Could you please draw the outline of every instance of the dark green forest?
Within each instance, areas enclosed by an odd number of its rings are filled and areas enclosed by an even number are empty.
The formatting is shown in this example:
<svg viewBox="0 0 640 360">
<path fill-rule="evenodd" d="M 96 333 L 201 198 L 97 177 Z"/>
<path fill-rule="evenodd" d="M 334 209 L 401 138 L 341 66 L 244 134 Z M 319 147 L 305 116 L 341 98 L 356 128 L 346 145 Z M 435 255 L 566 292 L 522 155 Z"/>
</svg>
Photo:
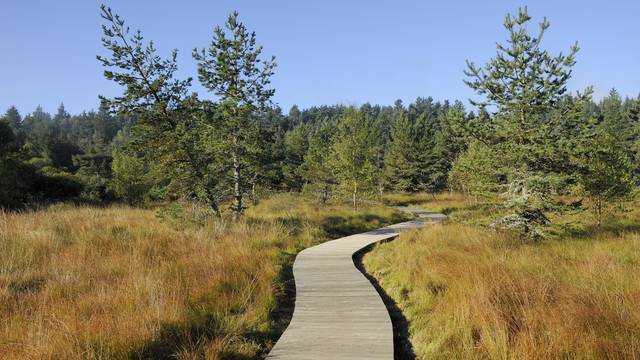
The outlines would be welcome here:
<svg viewBox="0 0 640 360">
<path fill-rule="evenodd" d="M 528 34 L 525 25 L 531 20 L 525 9 L 504 21 L 509 40 L 498 47 L 496 57 L 481 68 L 469 61 L 463 80 L 483 98 L 466 105 L 460 100 L 436 100 L 426 95 L 406 105 L 400 99 L 391 104 L 325 105 L 284 110 L 270 100 L 276 89 L 270 88 L 270 77 L 277 71 L 276 58 L 264 56 L 255 35 L 233 13 L 224 26 L 215 28 L 210 45 L 192 51 L 198 67 L 197 79 L 208 92 L 203 95 L 192 91 L 193 78 L 177 79 L 177 50 L 165 59 L 140 32 L 131 32 L 123 20 L 109 9 L 102 7 L 104 51 L 98 57 L 106 78 L 122 86 L 122 96 L 101 99 L 99 110 L 70 115 L 62 104 L 53 116 L 39 107 L 24 115 L 11 106 L 0 121 L 0 206 L 6 209 L 22 209 L 59 201 L 84 202 L 98 205 L 119 202 L 141 204 L 182 199 L 206 204 L 215 216 L 240 216 L 244 209 L 269 192 L 287 191 L 311 193 L 322 203 L 332 198 L 349 199 L 355 208 L 362 199 L 378 199 L 388 192 L 422 192 L 461 191 L 479 200 L 501 193 L 506 207 L 514 208 L 509 223 L 535 236 L 537 226 L 549 221 L 545 214 L 562 206 L 580 206 L 579 198 L 592 198 L 596 212 L 603 212 L 607 204 L 632 195 L 639 181 L 640 98 L 622 98 L 613 88 L 607 97 L 594 101 L 591 88 L 571 95 L 566 88 L 573 64 L 580 59 L 577 44 L 564 55 L 551 55 L 541 47 L 541 37 Z M 573 195 L 578 199 L 575 204 L 558 204 L 553 195 Z M 546 20 L 539 24 L 543 33 L 549 26 Z"/>
</svg>

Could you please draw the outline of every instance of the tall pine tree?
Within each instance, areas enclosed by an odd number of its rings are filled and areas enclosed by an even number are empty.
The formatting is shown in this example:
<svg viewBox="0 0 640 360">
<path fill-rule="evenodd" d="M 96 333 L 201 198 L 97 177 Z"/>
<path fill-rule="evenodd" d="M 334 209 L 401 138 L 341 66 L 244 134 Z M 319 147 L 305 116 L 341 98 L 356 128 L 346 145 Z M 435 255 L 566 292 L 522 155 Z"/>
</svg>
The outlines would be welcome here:
<svg viewBox="0 0 640 360">
<path fill-rule="evenodd" d="M 468 61 L 466 84 L 485 99 L 481 101 L 471 101 L 475 106 L 495 108 L 498 112 L 487 122 L 479 123 L 480 130 L 472 132 L 481 142 L 492 146 L 492 150 L 498 153 L 509 181 L 505 205 L 513 211 L 508 220 L 529 235 L 536 237 L 541 233 L 538 225 L 546 222 L 545 211 L 549 208 L 550 188 L 546 176 L 549 171 L 546 155 L 553 150 L 546 141 L 554 124 L 547 121 L 546 113 L 553 109 L 566 90 L 567 81 L 570 77 L 578 46 L 574 44 L 567 55 L 560 53 L 554 57 L 541 47 L 542 37 L 550 25 L 546 17 L 539 25 L 538 35 L 529 34 L 527 25 L 531 19 L 526 8 L 520 8 L 516 16 L 507 15 L 503 25 L 510 35 L 506 44 L 497 44 L 498 53 L 482 69 Z"/>
<path fill-rule="evenodd" d="M 261 60 L 262 47 L 256 45 L 256 32 L 249 32 L 245 25 L 238 20 L 238 13 L 234 12 L 228 18 L 225 24 L 225 29 L 219 26 L 214 29 L 213 38 L 208 48 L 193 51 L 193 56 L 198 62 L 198 77 L 202 85 L 215 94 L 220 102 L 218 109 L 222 116 L 216 130 L 219 132 L 217 150 L 228 155 L 233 185 L 233 193 L 234 203 L 232 207 L 234 219 L 238 219 L 244 208 L 243 199 L 248 182 L 245 172 L 257 152 L 258 128 L 254 117 L 255 111 L 267 105 L 276 90 L 268 88 L 275 64 L 275 58 Z"/>
<path fill-rule="evenodd" d="M 377 175 L 376 158 L 377 131 L 372 125 L 372 121 L 354 107 L 350 107 L 345 112 L 338 126 L 338 131 L 332 149 L 332 157 L 331 164 L 340 190 L 345 194 L 350 195 L 354 209 L 358 207 L 358 201 L 363 194 L 370 193 L 375 188 Z"/>
</svg>

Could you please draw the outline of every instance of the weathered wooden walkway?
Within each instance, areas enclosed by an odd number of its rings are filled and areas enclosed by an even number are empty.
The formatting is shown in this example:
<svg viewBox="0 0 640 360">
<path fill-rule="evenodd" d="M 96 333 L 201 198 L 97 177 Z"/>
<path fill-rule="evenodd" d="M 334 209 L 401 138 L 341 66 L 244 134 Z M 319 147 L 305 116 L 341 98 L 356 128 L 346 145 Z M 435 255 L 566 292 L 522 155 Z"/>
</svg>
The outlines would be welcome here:
<svg viewBox="0 0 640 360">
<path fill-rule="evenodd" d="M 355 267 L 353 256 L 356 252 L 376 242 L 395 237 L 400 233 L 444 218 L 444 215 L 410 208 L 398 208 L 418 215 L 417 219 L 368 232 L 350 236 L 327 242 L 304 250 L 298 254 L 293 266 L 293 271 L 296 287 L 296 295 L 294 313 L 290 324 L 267 357 L 272 360 L 290 359 L 295 360 L 316 359 L 331 360 L 350 359 L 384 359 L 389 360 L 393 359 L 393 334 L 391 321 L 383 301 L 367 278 Z"/>
</svg>

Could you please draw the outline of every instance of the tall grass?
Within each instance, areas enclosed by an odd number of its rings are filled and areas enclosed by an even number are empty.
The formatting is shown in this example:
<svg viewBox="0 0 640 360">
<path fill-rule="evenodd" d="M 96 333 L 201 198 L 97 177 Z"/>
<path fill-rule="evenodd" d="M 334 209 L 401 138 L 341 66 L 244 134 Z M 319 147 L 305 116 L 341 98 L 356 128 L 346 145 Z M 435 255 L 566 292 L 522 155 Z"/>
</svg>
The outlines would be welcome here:
<svg viewBox="0 0 640 360">
<path fill-rule="evenodd" d="M 499 216 L 499 207 L 497 203 L 478 203 L 460 193 L 452 192 L 432 194 L 423 193 L 409 194 L 400 194 L 394 193 L 386 194 L 383 199 L 385 204 L 393 206 L 408 206 L 446 214 L 449 218 L 458 222 L 488 223 Z"/>
<path fill-rule="evenodd" d="M 567 235 L 533 244 L 524 242 L 507 234 L 494 232 L 484 228 L 457 223 L 447 223 L 404 234 L 392 242 L 379 245 L 364 258 L 365 269 L 376 277 L 389 296 L 395 300 L 409 322 L 410 342 L 418 359 L 549 359 L 568 358 L 591 359 L 640 359 L 640 236 L 637 232 L 602 230 L 576 236 Z"/>
<path fill-rule="evenodd" d="M 160 221 L 154 210 L 119 207 L 101 209 L 88 207 L 61 207 L 17 214 L 0 213 L 0 358 L 14 359 L 23 358 L 53 359 L 70 358 L 104 359 L 109 358 L 169 358 L 192 359 L 250 358 L 264 353 L 274 339 L 274 308 L 283 289 L 283 270 L 298 250 L 341 234 L 373 228 L 401 220 L 403 215 L 378 206 L 372 206 L 355 213 L 346 206 L 338 204 L 322 206 L 296 196 L 284 194 L 268 199 L 249 211 L 244 219 L 237 223 L 206 220 L 200 226 Z"/>
</svg>

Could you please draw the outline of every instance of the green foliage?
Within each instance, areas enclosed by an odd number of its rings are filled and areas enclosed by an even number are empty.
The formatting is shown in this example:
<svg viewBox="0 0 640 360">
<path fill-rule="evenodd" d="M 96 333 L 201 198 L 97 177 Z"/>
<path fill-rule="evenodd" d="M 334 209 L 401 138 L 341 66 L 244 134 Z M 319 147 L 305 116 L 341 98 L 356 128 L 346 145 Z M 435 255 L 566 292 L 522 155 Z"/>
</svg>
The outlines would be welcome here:
<svg viewBox="0 0 640 360">
<path fill-rule="evenodd" d="M 435 114 L 429 111 L 418 117 L 415 126 L 416 140 L 414 144 L 416 164 L 415 189 L 431 193 L 442 191 L 446 183 L 447 160 L 443 156 L 444 146 L 438 142 L 440 132 L 438 120 Z"/>
<path fill-rule="evenodd" d="M 56 201 L 68 199 L 76 199 L 83 192 L 83 183 L 74 175 L 68 172 L 52 167 L 44 167 L 39 172 L 38 176 L 36 178 L 35 188 L 37 196 L 48 201 Z"/>
<path fill-rule="evenodd" d="M 417 169 L 421 164 L 417 164 L 415 158 L 417 150 L 415 147 L 415 137 L 413 125 L 401 109 L 399 108 L 397 117 L 392 125 L 390 133 L 390 144 L 384 158 L 385 166 L 384 172 L 386 186 L 390 191 L 402 192 L 415 190 L 414 181 L 416 175 Z"/>
<path fill-rule="evenodd" d="M 181 196 L 194 196 L 207 202 L 215 213 L 219 215 L 218 202 L 221 197 L 218 187 L 218 177 L 209 170 L 214 156 L 210 148 L 211 106 L 202 105 L 195 96 L 186 96 L 191 83 L 191 77 L 185 80 L 175 79 L 177 68 L 177 50 L 173 51 L 170 57 L 165 59 L 159 56 L 152 42 L 146 43 L 140 31 L 131 36 L 123 20 L 109 8 L 101 6 L 101 16 L 108 22 L 103 27 L 103 45 L 110 53 L 110 57 L 97 57 L 105 69 L 104 74 L 107 79 L 112 80 L 124 88 L 123 95 L 111 99 L 101 98 L 105 106 L 136 118 L 137 122 L 132 129 L 131 148 L 146 160 L 156 163 L 170 175 L 172 188 L 179 190 Z"/>
<path fill-rule="evenodd" d="M 9 156 L 17 151 L 17 140 L 15 135 L 9 123 L 4 120 L 0 120 L 0 158 L 5 158 Z"/>
<path fill-rule="evenodd" d="M 149 167 L 143 160 L 127 154 L 123 152 L 116 152 L 113 157 L 112 168 L 113 174 L 113 178 L 111 182 L 111 187 L 115 194 L 126 201 L 130 204 L 140 203 L 151 188 L 153 184 Z"/>
<path fill-rule="evenodd" d="M 0 208 L 5 209 L 15 209 L 22 208 L 34 199 L 34 182 L 36 174 L 33 168 L 13 158 L 2 158 L 0 161 Z"/>
<path fill-rule="evenodd" d="M 219 204 L 229 204 L 236 219 L 245 207 L 248 195 L 255 204 L 267 193 L 284 190 L 312 192 L 322 203 L 337 195 L 348 196 L 356 207 L 361 197 L 388 191 L 436 193 L 447 187 L 460 190 L 480 201 L 504 197 L 503 206 L 509 214 L 500 224 L 535 237 L 542 233 L 549 213 L 563 207 L 553 203 L 555 195 L 577 195 L 576 188 L 597 203 L 607 204 L 618 201 L 640 181 L 640 99 L 622 99 L 615 89 L 599 103 L 591 101 L 591 89 L 571 96 L 565 91 L 578 48 L 574 44 L 567 55 L 550 55 L 540 42 L 550 23 L 544 18 L 536 35 L 526 30 L 531 20 L 525 7 L 503 23 L 509 34 L 506 44 L 498 44 L 497 55 L 481 68 L 469 62 L 466 83 L 482 97 L 475 112 L 467 113 L 461 102 L 435 101 L 430 97 L 419 97 L 405 106 L 399 99 L 389 107 L 366 103 L 358 108 L 339 105 L 323 105 L 302 109 L 294 105 L 286 115 L 270 102 L 275 90 L 269 86 L 275 67 L 274 57 L 265 59 L 255 37 L 233 12 L 224 25 L 215 28 L 208 48 L 193 50 L 199 80 L 213 97 L 206 101 L 191 92 L 191 78 L 177 78 L 177 51 L 161 57 L 152 42 L 144 40 L 140 31 L 131 32 L 122 19 L 103 5 L 103 45 L 108 55 L 98 56 L 106 78 L 122 86 L 123 94 L 109 99 L 102 97 L 99 111 L 70 115 L 62 103 L 53 117 L 39 106 L 23 118 L 14 106 L 3 115 L 4 126 L 0 128 L 2 207 L 23 207 L 33 203 L 69 199 L 103 203 L 119 199 L 135 204 L 145 199 L 172 201 L 187 199 L 206 204 L 219 216 Z M 58 185 L 66 189 L 56 193 Z"/>
<path fill-rule="evenodd" d="M 634 167 L 625 150 L 614 136 L 605 132 L 596 134 L 590 141 L 589 146 L 585 148 L 585 152 L 581 158 L 579 184 L 583 192 L 591 199 L 593 206 L 593 211 L 596 217 L 598 226 L 602 223 L 602 218 L 607 205 L 630 196 L 635 187 L 633 176 Z"/>
<path fill-rule="evenodd" d="M 164 115 L 155 121 L 175 124 L 175 118 L 169 113 L 181 109 L 183 100 L 191 83 L 191 79 L 182 80 L 173 78 L 177 67 L 177 50 L 173 50 L 169 58 L 164 59 L 159 56 L 152 42 L 145 43 L 142 33 L 138 30 L 134 35 L 129 35 L 129 29 L 123 20 L 109 8 L 101 5 L 101 17 L 107 22 L 102 27 L 103 35 L 102 46 L 110 52 L 110 57 L 96 56 L 104 68 L 104 75 L 107 80 L 111 80 L 122 86 L 125 90 L 123 95 L 109 99 L 101 96 L 102 103 L 107 107 L 143 116 L 151 112 L 156 112 Z"/>
<path fill-rule="evenodd" d="M 568 55 L 559 54 L 554 57 L 541 48 L 540 44 L 544 34 L 550 25 L 546 17 L 539 25 L 540 30 L 537 36 L 530 35 L 526 26 L 531 19 L 525 7 L 520 8 L 516 16 L 507 15 L 504 22 L 504 27 L 509 33 L 508 45 L 497 44 L 498 54 L 482 68 L 476 67 L 474 63 L 468 61 L 468 70 L 464 72 L 471 79 L 465 80 L 466 84 L 481 95 L 485 96 L 485 101 L 473 103 L 480 106 L 492 105 L 497 106 L 499 110 L 517 118 L 518 122 L 520 139 L 524 140 L 527 131 L 531 129 L 532 121 L 531 117 L 551 109 L 560 96 L 566 92 L 566 83 L 572 74 L 569 68 L 575 64 L 575 55 L 579 49 L 577 43 L 572 46 Z"/>
<path fill-rule="evenodd" d="M 286 133 L 284 141 L 285 151 L 285 161 L 282 170 L 285 181 L 286 188 L 296 191 L 301 191 L 304 184 L 302 174 L 304 170 L 301 168 L 305 160 L 305 155 L 310 151 L 309 146 L 310 137 L 308 127 L 303 124 L 301 124 Z"/>
<path fill-rule="evenodd" d="M 370 120 L 354 107 L 349 107 L 338 125 L 338 132 L 331 150 L 332 154 L 331 166 L 335 174 L 339 191 L 351 195 L 353 207 L 357 209 L 359 196 L 372 192 L 375 186 L 377 173 L 375 163 L 377 133 Z"/>
<path fill-rule="evenodd" d="M 451 188 L 462 192 L 475 198 L 476 202 L 480 199 L 487 199 L 500 190 L 500 179 L 503 175 L 500 169 L 496 166 L 498 162 L 491 148 L 478 141 L 475 141 L 468 145 L 468 149 L 460 154 L 453 163 L 452 168 L 448 175 L 448 181 Z"/>
<path fill-rule="evenodd" d="M 52 141 L 46 151 L 48 157 L 51 161 L 53 166 L 57 168 L 62 169 L 69 171 L 73 171 L 77 170 L 74 166 L 73 157 L 77 155 L 82 154 L 82 150 L 75 144 L 71 142 L 67 141 Z"/>
<path fill-rule="evenodd" d="M 640 142 L 640 104 L 636 98 L 635 102 L 628 99 L 623 102 L 616 90 L 612 89 L 607 97 L 602 100 L 600 106 L 601 111 L 600 122 L 600 129 L 604 132 L 617 144 L 618 152 L 625 155 L 631 162 L 635 162 L 634 171 L 637 175 L 640 171 L 638 164 L 640 160 L 640 155 L 638 151 Z"/>
<path fill-rule="evenodd" d="M 217 136 L 214 146 L 217 151 L 224 155 L 229 159 L 221 164 L 222 168 L 230 173 L 233 183 L 233 192 L 234 204 L 232 208 L 236 220 L 244 210 L 243 199 L 248 182 L 244 173 L 260 152 L 258 129 L 254 116 L 257 109 L 266 107 L 276 90 L 267 88 L 276 65 L 274 56 L 269 60 L 260 59 L 262 47 L 256 45 L 256 34 L 249 32 L 244 24 L 238 21 L 238 13 L 234 12 L 229 16 L 225 25 L 226 31 L 219 26 L 214 29 L 213 38 L 208 48 L 200 50 L 194 49 L 193 56 L 198 62 L 198 78 L 203 86 L 213 93 L 219 98 L 220 104 L 218 108 L 220 119 L 216 127 Z"/>
<path fill-rule="evenodd" d="M 455 101 L 453 105 L 443 112 L 439 120 L 440 126 L 440 130 L 436 138 L 437 145 L 440 149 L 440 155 L 450 164 L 455 160 L 460 153 L 466 149 L 467 145 L 464 127 L 468 119 L 463 103 L 459 101 Z"/>
<path fill-rule="evenodd" d="M 37 169 L 33 166 L 22 161 L 20 157 L 18 142 L 9 124 L 5 120 L 0 120 L 0 208 L 15 209 L 24 207 L 34 200 L 54 201 L 77 197 L 82 190 L 82 185 L 78 179 L 71 174 L 46 165 L 41 169 Z"/>
<path fill-rule="evenodd" d="M 305 191 L 313 193 L 324 203 L 331 197 L 335 183 L 335 179 L 331 164 L 331 155 L 330 151 L 333 143 L 334 129 L 333 124 L 325 119 L 316 128 L 310 135 L 308 150 L 304 157 L 304 162 L 301 167 L 302 176 L 305 182 Z"/>
<path fill-rule="evenodd" d="M 19 144 L 22 144 L 24 141 L 24 133 L 22 127 L 22 118 L 19 112 L 15 106 L 10 106 L 7 110 L 4 116 L 0 120 L 3 120 L 8 123 L 10 127 L 17 139 Z"/>
<path fill-rule="evenodd" d="M 25 147 L 28 149 L 29 155 L 36 156 L 46 156 L 46 151 L 56 132 L 55 128 L 51 121 L 51 117 L 48 113 L 44 112 L 41 106 L 38 106 L 33 113 L 26 115 L 21 126 L 27 134 Z"/>
<path fill-rule="evenodd" d="M 418 98 L 415 103 L 410 104 L 406 112 L 399 101 L 395 103 L 389 133 L 389 141 L 387 145 L 382 144 L 381 148 L 385 148 L 384 157 L 384 174 L 385 186 L 394 191 L 422 191 L 433 193 L 443 190 L 446 186 L 446 178 L 452 162 L 459 150 L 452 147 L 448 144 L 441 126 L 449 109 L 448 101 L 443 106 L 438 102 L 434 103 L 431 98 Z M 461 117 L 465 117 L 463 109 Z M 384 131 L 383 127 L 380 131 Z"/>
<path fill-rule="evenodd" d="M 528 235 L 538 236 L 542 231 L 539 226 L 547 222 L 545 211 L 550 208 L 552 186 L 536 186 L 550 183 L 549 177 L 556 171 L 565 171 L 555 166 L 555 160 L 569 156 L 557 153 L 567 148 L 558 149 L 552 140 L 558 127 L 563 128 L 564 119 L 547 115 L 558 107 L 558 103 L 566 90 L 566 84 L 571 75 L 571 68 L 575 63 L 575 55 L 578 50 L 577 44 L 572 46 L 568 55 L 552 56 L 540 46 L 543 35 L 550 25 L 546 18 L 539 24 L 540 32 L 536 37 L 527 32 L 527 24 L 531 19 L 526 8 L 520 8 L 517 16 L 507 15 L 504 26 L 509 33 L 508 45 L 498 44 L 498 54 L 482 68 L 478 68 L 472 62 L 468 62 L 468 70 L 464 72 L 470 78 L 464 81 L 471 88 L 484 97 L 484 101 L 473 103 L 482 107 L 489 106 L 495 107 L 499 112 L 487 119 L 468 124 L 475 129 L 468 134 L 486 145 L 499 161 L 498 167 L 503 170 L 509 185 L 504 205 L 513 212 L 499 222 L 512 229 L 518 228 Z"/>
<path fill-rule="evenodd" d="M 26 199 L 29 187 L 22 179 L 24 172 L 20 162 L 15 158 L 17 153 L 18 146 L 16 137 L 9 122 L 4 119 L 0 121 L 0 208 L 14 208 L 22 206 Z"/>
</svg>

